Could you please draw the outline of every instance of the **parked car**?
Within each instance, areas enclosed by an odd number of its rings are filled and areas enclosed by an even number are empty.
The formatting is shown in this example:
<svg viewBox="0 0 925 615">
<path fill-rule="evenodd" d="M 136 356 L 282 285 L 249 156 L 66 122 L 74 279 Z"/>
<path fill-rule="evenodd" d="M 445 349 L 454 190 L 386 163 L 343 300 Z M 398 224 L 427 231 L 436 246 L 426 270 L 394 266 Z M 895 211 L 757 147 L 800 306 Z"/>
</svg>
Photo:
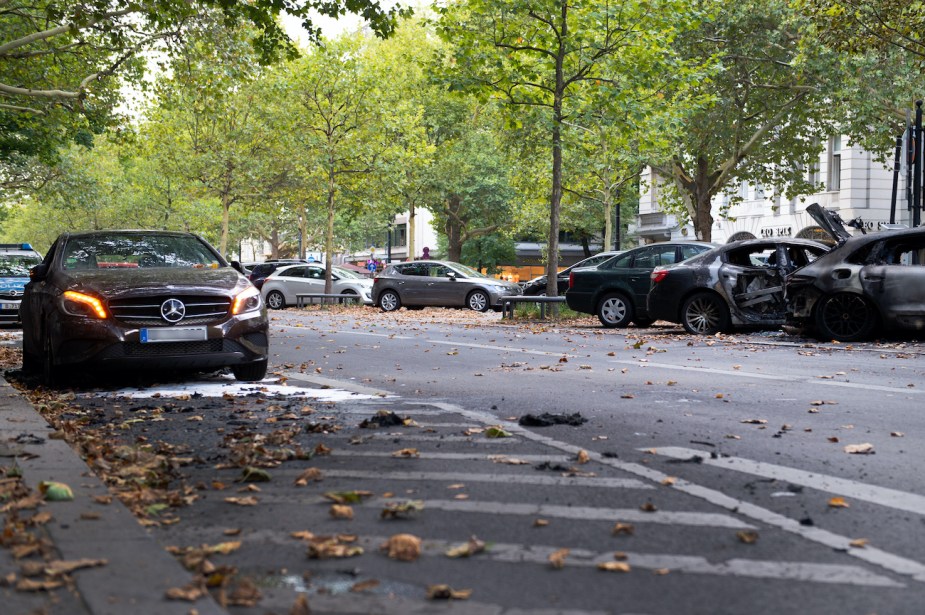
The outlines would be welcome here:
<svg viewBox="0 0 925 615">
<path fill-rule="evenodd" d="M 650 285 L 649 276 L 654 267 L 681 261 L 714 248 L 714 244 L 699 242 L 668 242 L 634 248 L 597 266 L 574 269 L 570 272 L 569 287 L 565 295 L 567 304 L 572 310 L 597 315 L 603 327 L 627 327 L 631 321 L 638 326 L 647 326 L 653 322 L 647 311 L 646 300 Z"/>
<path fill-rule="evenodd" d="M 708 335 L 727 330 L 732 326 L 779 327 L 786 322 L 788 314 L 784 290 L 784 279 L 787 274 L 810 263 L 828 251 L 829 247 L 812 240 L 783 238 L 740 241 L 718 247 L 680 263 L 656 268 L 651 273 L 651 289 L 646 300 L 649 318 L 682 324 L 689 333 Z"/>
<path fill-rule="evenodd" d="M 297 304 L 296 295 L 304 293 L 323 293 L 325 286 L 325 267 L 321 265 L 311 265 L 304 264 L 284 266 L 278 269 L 265 279 L 261 291 L 268 306 L 272 309 L 282 309 L 288 306 Z M 373 281 L 353 271 L 332 265 L 332 293 L 347 295 L 359 295 L 364 304 L 372 304 L 371 296 Z"/>
<path fill-rule="evenodd" d="M 19 311 L 21 298 L 26 284 L 29 280 L 29 272 L 31 268 L 41 263 L 43 257 L 27 243 L 5 243 L 0 245 L 0 324 L 7 325 L 15 325 L 20 324 Z"/>
<path fill-rule="evenodd" d="M 47 383 L 52 384 L 65 372 L 94 365 L 108 368 L 230 368 L 238 380 L 259 381 L 266 375 L 268 356 L 268 318 L 259 291 L 202 238 L 190 233 L 159 231 L 96 231 L 62 234 L 53 244 L 42 263 L 31 269 L 31 280 L 26 286 L 20 312 L 23 324 L 23 370 L 41 372 Z"/>
<path fill-rule="evenodd" d="M 475 311 L 501 310 L 501 297 L 523 294 L 519 285 L 490 277 L 462 264 L 444 261 L 425 260 L 391 264 L 374 278 L 372 298 L 374 304 L 387 312 L 398 310 L 402 306 L 416 308 L 428 306 L 443 307 L 467 307 Z"/>
<path fill-rule="evenodd" d="M 793 273 L 786 281 L 787 298 L 793 324 L 811 331 L 820 339 L 853 342 L 871 338 L 881 331 L 902 330 L 925 331 L 925 227 L 882 231 L 850 237 L 836 214 L 813 203 L 806 210 L 822 227 L 839 239 L 838 245 L 808 266 Z"/>
<path fill-rule="evenodd" d="M 261 291 L 265 279 L 279 268 L 294 264 L 300 264 L 307 263 L 307 260 L 297 259 L 276 259 L 265 261 L 261 263 L 256 263 L 245 265 L 244 268 L 250 271 L 247 276 L 257 289 Z"/>
<path fill-rule="evenodd" d="M 577 268 L 595 266 L 615 256 L 623 253 L 623 251 L 605 251 L 582 260 L 560 271 L 557 276 L 557 291 L 560 296 L 564 294 L 568 291 L 569 275 L 572 270 Z M 547 291 L 547 276 L 544 275 L 534 278 L 526 282 L 523 286 L 523 294 L 529 296 L 545 296 Z"/>
</svg>

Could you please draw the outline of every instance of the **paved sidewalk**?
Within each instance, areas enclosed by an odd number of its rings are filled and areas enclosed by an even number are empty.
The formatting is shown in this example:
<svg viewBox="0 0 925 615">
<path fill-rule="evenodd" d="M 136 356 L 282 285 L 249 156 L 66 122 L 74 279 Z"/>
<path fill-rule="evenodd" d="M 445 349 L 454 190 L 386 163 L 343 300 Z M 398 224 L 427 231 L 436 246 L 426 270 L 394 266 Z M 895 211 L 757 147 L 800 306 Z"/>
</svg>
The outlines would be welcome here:
<svg viewBox="0 0 925 615">
<path fill-rule="evenodd" d="M 77 586 L 72 590 L 62 588 L 50 591 L 26 592 L 18 591 L 6 583 L 0 583 L 0 609 L 4 614 L 95 615 L 187 615 L 194 609 L 200 615 L 226 613 L 210 596 L 191 602 L 169 600 L 164 596 L 167 589 L 187 585 L 192 576 L 148 534 L 125 506 L 115 499 L 107 506 L 94 501 L 93 496 L 107 495 L 107 488 L 65 441 L 50 438 L 53 430 L 29 402 L 0 375 L 0 467 L 18 465 L 27 486 L 36 491 L 40 482 L 48 480 L 66 483 L 74 493 L 74 501 L 45 503 L 39 510 L 50 513 L 53 519 L 41 528 L 53 545 L 56 557 L 66 561 L 87 558 L 108 560 L 106 565 L 78 570 L 70 574 Z M 0 579 L 20 578 L 20 565 L 27 560 L 37 561 L 34 557 L 16 561 L 8 549 L 0 549 Z M 35 511 L 23 511 L 22 516 L 29 516 Z"/>
</svg>

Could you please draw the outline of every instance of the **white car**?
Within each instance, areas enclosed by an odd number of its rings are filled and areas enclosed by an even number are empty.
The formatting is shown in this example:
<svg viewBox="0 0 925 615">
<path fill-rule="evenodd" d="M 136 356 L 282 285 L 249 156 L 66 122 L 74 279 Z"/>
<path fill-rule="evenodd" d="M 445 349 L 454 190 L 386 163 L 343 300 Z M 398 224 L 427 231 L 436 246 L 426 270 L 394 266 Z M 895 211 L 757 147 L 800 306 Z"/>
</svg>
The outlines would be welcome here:
<svg viewBox="0 0 925 615">
<path fill-rule="evenodd" d="M 291 305 L 297 305 L 297 294 L 315 294 L 324 293 L 325 279 L 325 269 L 323 265 L 311 264 L 296 264 L 277 269 L 264 281 L 261 291 L 268 307 L 272 309 L 282 309 Z M 345 295 L 358 295 L 364 304 L 372 304 L 371 294 L 373 281 L 345 268 L 332 266 L 333 287 L 331 293 Z"/>
</svg>

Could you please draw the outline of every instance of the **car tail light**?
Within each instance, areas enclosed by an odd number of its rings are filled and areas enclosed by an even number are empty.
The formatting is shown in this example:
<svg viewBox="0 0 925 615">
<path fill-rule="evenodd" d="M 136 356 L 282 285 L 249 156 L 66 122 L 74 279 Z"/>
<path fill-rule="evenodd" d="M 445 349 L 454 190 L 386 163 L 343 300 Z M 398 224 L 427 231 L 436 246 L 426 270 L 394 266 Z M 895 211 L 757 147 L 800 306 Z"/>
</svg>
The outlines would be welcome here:
<svg viewBox="0 0 925 615">
<path fill-rule="evenodd" d="M 570 272 L 569 275 L 569 279 L 568 286 L 570 290 L 573 287 L 574 283 L 574 272 Z"/>
<path fill-rule="evenodd" d="M 670 271 L 663 269 L 656 269 L 651 272 L 650 277 L 653 284 L 657 284 L 665 279 L 668 275 Z"/>
</svg>

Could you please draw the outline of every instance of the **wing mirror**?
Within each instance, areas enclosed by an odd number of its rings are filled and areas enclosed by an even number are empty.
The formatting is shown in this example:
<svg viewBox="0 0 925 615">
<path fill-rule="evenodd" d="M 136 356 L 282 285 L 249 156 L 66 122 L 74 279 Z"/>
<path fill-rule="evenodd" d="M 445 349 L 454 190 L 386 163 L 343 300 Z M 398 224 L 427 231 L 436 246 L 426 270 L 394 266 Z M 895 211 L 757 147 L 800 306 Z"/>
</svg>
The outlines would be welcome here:
<svg viewBox="0 0 925 615">
<path fill-rule="evenodd" d="M 30 270 L 30 281 L 35 282 L 40 282 L 45 280 L 47 276 L 48 270 L 48 265 L 44 263 L 37 265 Z"/>
</svg>

